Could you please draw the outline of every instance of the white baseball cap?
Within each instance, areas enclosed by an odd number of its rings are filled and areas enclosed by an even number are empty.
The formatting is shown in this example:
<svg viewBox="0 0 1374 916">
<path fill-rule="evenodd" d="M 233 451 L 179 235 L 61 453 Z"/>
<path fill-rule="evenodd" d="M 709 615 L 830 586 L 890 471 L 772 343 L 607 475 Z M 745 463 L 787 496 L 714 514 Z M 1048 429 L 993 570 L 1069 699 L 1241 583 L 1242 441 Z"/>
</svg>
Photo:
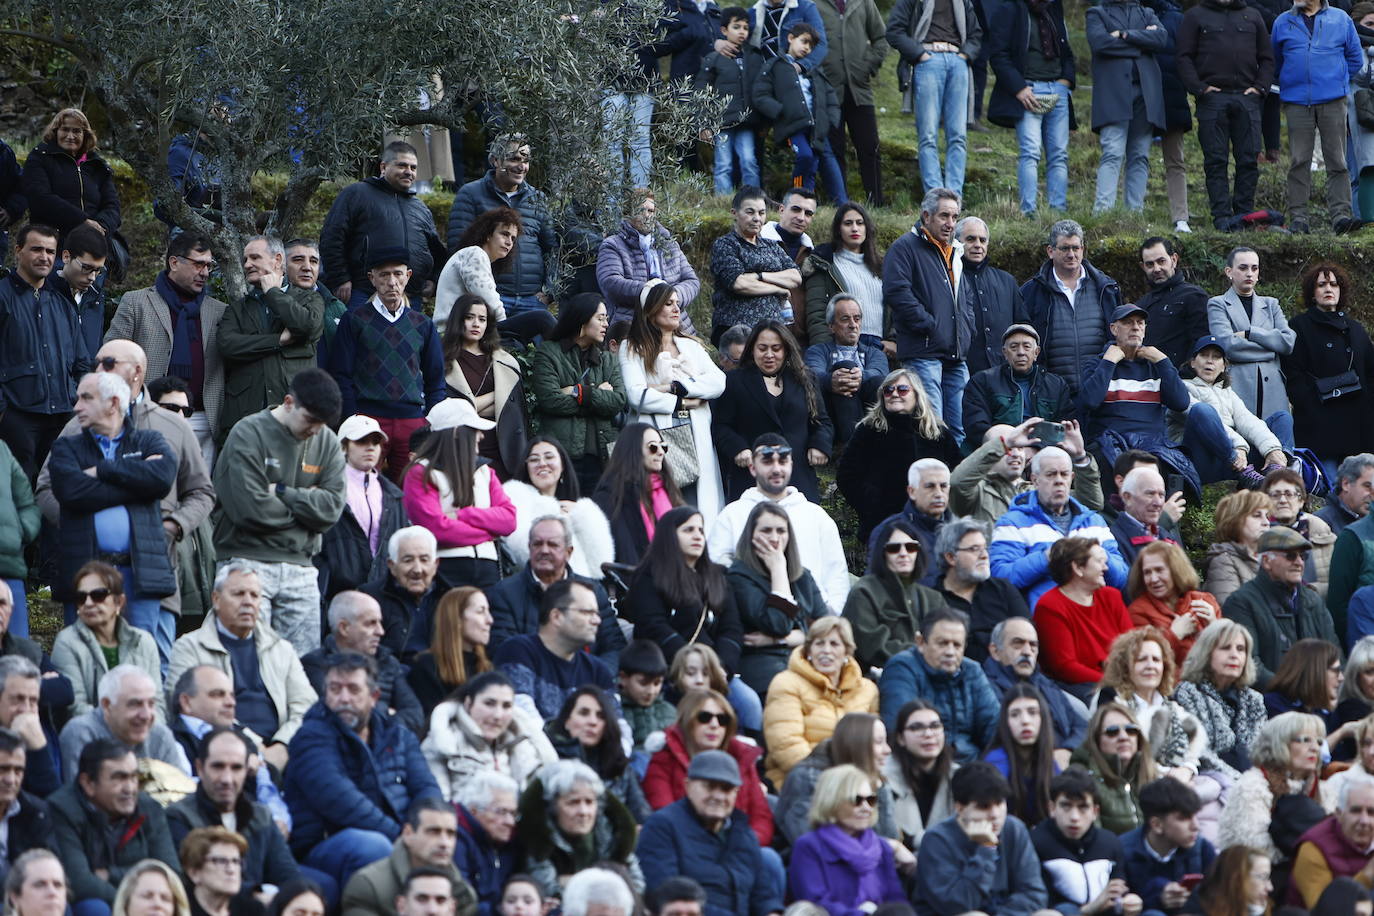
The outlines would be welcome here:
<svg viewBox="0 0 1374 916">
<path fill-rule="evenodd" d="M 380 434 L 384 442 L 390 439 L 374 418 L 362 415 L 353 415 L 344 420 L 338 431 L 338 438 L 342 441 L 359 441 L 373 434 Z"/>
<path fill-rule="evenodd" d="M 447 398 L 434 406 L 427 415 L 427 421 L 432 430 L 442 430 L 465 426 L 480 430 L 491 430 L 496 426 L 495 422 L 481 418 L 471 402 L 463 398 Z"/>
</svg>

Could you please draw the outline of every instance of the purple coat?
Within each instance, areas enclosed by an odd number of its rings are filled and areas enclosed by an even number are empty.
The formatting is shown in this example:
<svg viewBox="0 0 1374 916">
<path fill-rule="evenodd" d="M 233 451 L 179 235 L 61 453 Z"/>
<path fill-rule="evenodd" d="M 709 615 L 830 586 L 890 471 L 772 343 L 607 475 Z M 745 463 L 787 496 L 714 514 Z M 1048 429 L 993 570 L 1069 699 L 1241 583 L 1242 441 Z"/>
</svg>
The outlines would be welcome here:
<svg viewBox="0 0 1374 916">
<path fill-rule="evenodd" d="M 889 844 L 872 829 L 854 838 L 836 825 L 824 825 L 803 835 L 794 846 L 789 873 L 789 901 L 807 900 L 823 908 L 832 916 L 863 916 L 859 905 L 869 901 L 877 904 L 907 901 L 896 871 L 893 851 Z"/>
<path fill-rule="evenodd" d="M 629 220 L 623 220 L 619 231 L 604 239 L 599 249 L 596 266 L 598 284 L 610 311 L 609 319 L 611 323 L 622 319 L 629 320 L 640 307 L 640 294 L 650 274 L 645 255 L 639 244 L 640 235 Z M 666 229 L 660 226 L 655 229 L 662 268 L 660 277 L 676 289 L 682 306 L 682 328 L 685 333 L 696 336 L 688 314 L 688 308 L 700 292 L 701 283 L 681 248 Z"/>
</svg>

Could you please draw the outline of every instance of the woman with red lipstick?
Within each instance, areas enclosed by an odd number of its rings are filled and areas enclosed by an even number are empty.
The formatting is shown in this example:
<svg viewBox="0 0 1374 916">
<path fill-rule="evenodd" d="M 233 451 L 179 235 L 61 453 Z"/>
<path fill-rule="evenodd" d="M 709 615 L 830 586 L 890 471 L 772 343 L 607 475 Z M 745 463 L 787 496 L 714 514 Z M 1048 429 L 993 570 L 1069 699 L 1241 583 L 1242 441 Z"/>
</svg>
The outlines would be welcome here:
<svg viewBox="0 0 1374 916">
<path fill-rule="evenodd" d="M 1032 685 L 1022 682 L 1016 684 L 1003 695 L 997 733 L 984 755 L 984 759 L 998 768 L 1007 779 L 1012 790 L 1007 809 L 1031 827 L 1048 817 L 1050 802 L 1049 786 L 1052 779 L 1061 771 L 1054 758 L 1054 730 L 1050 712 L 1040 692 Z"/>
</svg>

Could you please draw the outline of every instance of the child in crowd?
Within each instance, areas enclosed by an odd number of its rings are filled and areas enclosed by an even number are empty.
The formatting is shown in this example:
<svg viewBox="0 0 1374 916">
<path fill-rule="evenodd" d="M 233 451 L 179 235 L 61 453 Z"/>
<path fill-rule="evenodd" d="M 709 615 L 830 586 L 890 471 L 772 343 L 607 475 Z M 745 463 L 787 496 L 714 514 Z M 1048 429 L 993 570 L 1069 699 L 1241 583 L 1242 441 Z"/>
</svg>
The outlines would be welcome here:
<svg viewBox="0 0 1374 916">
<path fill-rule="evenodd" d="M 1144 824 L 1122 835 L 1121 839 L 1127 882 L 1139 892 L 1147 910 L 1173 914 L 1181 911 L 1217 856 L 1216 850 L 1208 840 L 1200 836 L 1198 816 L 1203 804 L 1190 786 L 1166 776 L 1140 788 L 1139 798 Z"/>
<path fill-rule="evenodd" d="M 1075 766 L 1055 777 L 1050 784 L 1051 807 L 1048 818 L 1040 822 L 1030 833 L 1039 858 L 1051 908 L 1069 916 L 1115 913 L 1121 916 L 1138 916 L 1142 910 L 1142 898 L 1128 889 L 1122 862 L 1122 846 L 1117 836 L 1095 824 L 1100 813 L 1098 789 L 1093 776 Z"/>
<path fill-rule="evenodd" d="M 713 50 L 704 57 L 695 84 L 698 88 L 709 87 L 726 99 L 720 130 L 712 138 L 707 131 L 701 139 L 714 141 L 714 188 L 717 195 L 730 195 L 739 186 L 756 186 L 761 183 L 756 153 L 750 90 L 756 83 L 763 64 L 763 54 L 749 43 L 750 13 L 742 7 L 735 6 L 722 9 L 720 16 L 720 33 L 736 52 L 733 58 Z M 741 177 L 741 185 L 735 184 L 733 175 L 737 166 Z"/>
<path fill-rule="evenodd" d="M 754 86 L 753 103 L 760 115 L 771 122 L 775 138 L 791 146 L 795 157 L 792 185 L 814 190 L 817 170 L 821 170 L 826 186 L 837 204 L 848 200 L 841 171 L 828 142 L 830 128 L 839 121 L 839 105 L 835 91 L 818 69 L 804 74 L 797 63 L 810 54 L 820 37 L 816 27 L 804 22 L 796 22 L 790 28 L 788 34 L 788 52 L 786 56 L 772 59 L 764 65 Z"/>
<path fill-rule="evenodd" d="M 661 693 L 668 667 L 660 647 L 651 640 L 638 639 L 631 642 L 621 653 L 619 659 L 619 687 L 623 715 L 632 729 L 634 747 L 630 762 L 642 780 L 645 774 L 649 760 L 653 753 L 664 746 L 664 731 L 676 721 L 677 713 L 674 707 L 662 697 Z"/>
</svg>

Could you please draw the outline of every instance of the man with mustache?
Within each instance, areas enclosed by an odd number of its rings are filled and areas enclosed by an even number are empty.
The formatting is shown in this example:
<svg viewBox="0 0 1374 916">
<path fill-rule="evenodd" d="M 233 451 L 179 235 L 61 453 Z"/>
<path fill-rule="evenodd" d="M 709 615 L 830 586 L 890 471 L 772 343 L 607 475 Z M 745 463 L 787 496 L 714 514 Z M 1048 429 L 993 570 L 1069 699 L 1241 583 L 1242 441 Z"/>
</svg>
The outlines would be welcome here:
<svg viewBox="0 0 1374 916">
<path fill-rule="evenodd" d="M 1061 767 L 1067 766 L 1072 750 L 1082 743 L 1087 733 L 1087 709 L 1081 701 L 1061 689 L 1041 671 L 1038 665 L 1039 636 L 1031 621 L 1026 616 L 1011 616 L 993 628 L 987 644 L 988 657 L 981 664 L 993 689 L 999 697 L 1018 683 L 1025 682 L 1039 690 L 1046 702 L 1055 730 L 1055 757 Z"/>
</svg>

